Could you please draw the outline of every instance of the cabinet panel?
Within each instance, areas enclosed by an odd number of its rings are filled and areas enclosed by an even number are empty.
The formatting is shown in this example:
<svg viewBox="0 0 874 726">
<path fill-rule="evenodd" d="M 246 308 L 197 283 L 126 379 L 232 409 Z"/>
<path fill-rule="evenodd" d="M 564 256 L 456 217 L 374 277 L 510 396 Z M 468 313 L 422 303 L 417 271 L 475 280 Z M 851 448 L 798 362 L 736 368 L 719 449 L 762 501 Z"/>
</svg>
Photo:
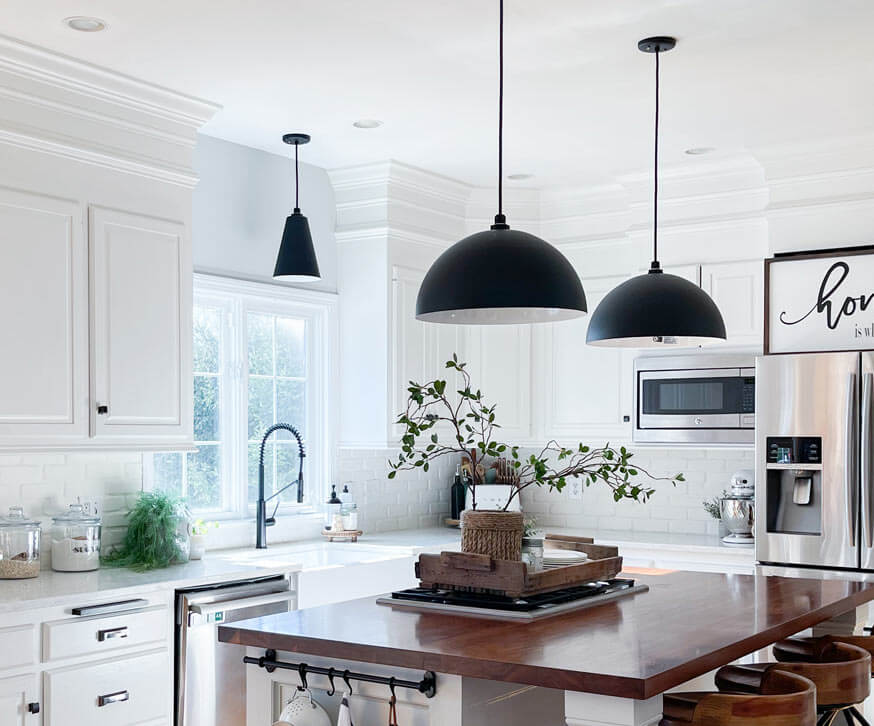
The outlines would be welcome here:
<svg viewBox="0 0 874 726">
<path fill-rule="evenodd" d="M 46 726 L 125 726 L 129 724 L 146 722 L 169 717 L 170 707 L 169 681 L 167 674 L 170 658 L 167 649 L 124 658 L 45 672 Z"/>
<path fill-rule="evenodd" d="M 455 352 L 463 360 L 463 328 L 459 326 L 423 322 L 415 319 L 415 305 L 419 288 L 424 277 L 425 272 L 395 265 L 392 270 L 391 333 L 392 378 L 389 383 L 391 394 L 391 408 L 388 419 L 392 422 L 390 435 L 396 437 L 401 434 L 402 428 L 392 423 L 406 407 L 409 381 L 424 382 L 453 373 L 445 369 L 445 363 Z M 450 385 L 447 390 L 456 390 Z"/>
<path fill-rule="evenodd" d="M 0 723 L 4 726 L 27 726 L 39 723 L 39 715 L 30 713 L 29 704 L 38 704 L 37 676 L 33 673 L 6 678 L 0 679 Z"/>
<path fill-rule="evenodd" d="M 466 358 L 475 387 L 483 389 L 485 403 L 496 406 L 496 420 L 501 426 L 496 435 L 499 439 L 511 445 L 531 439 L 531 325 L 499 325 L 495 326 L 471 326 L 467 331 Z"/>
<path fill-rule="evenodd" d="M 8 190 L 0 190 L 0 322 L 6 342 L 6 349 L 0 360 L 0 439 L 3 443 L 26 442 L 29 437 L 38 436 L 43 443 L 52 436 L 85 438 L 87 434 L 87 350 L 88 332 L 87 251 L 80 208 L 75 202 Z"/>
<path fill-rule="evenodd" d="M 94 436 L 163 440 L 192 438 L 191 394 L 191 262 L 182 224 L 92 206 L 90 210 L 92 349 L 92 432 Z"/>
<path fill-rule="evenodd" d="M 631 359 L 628 351 L 616 348 L 589 346 L 585 342 L 589 317 L 603 297 L 627 278 L 619 276 L 582 279 L 590 314 L 573 320 L 543 325 L 538 333 L 538 369 L 545 373 L 535 380 L 535 391 L 543 406 L 542 439 L 557 438 L 567 444 L 575 443 L 572 439 L 583 438 L 595 445 L 630 436 L 629 424 L 621 420 L 628 407 L 626 392 L 631 390 Z"/>
<path fill-rule="evenodd" d="M 763 262 L 759 260 L 707 264 L 702 266 L 702 287 L 713 299 L 719 308 L 726 326 L 727 339 L 725 345 L 761 345 L 763 338 Z"/>
</svg>

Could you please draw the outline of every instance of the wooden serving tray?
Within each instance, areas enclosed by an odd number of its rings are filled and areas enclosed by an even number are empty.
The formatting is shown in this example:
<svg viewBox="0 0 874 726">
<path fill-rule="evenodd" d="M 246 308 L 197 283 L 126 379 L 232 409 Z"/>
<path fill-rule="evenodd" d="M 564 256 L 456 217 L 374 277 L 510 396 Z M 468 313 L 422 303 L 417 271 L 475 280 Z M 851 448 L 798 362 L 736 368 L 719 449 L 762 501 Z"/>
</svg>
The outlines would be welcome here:
<svg viewBox="0 0 874 726">
<path fill-rule="evenodd" d="M 567 549 L 585 552 L 589 557 L 586 562 L 529 573 L 526 563 L 518 561 L 496 560 L 484 555 L 450 552 L 443 552 L 438 555 L 421 554 L 416 565 L 416 573 L 422 588 L 438 588 L 495 593 L 513 597 L 521 597 L 544 593 L 590 582 L 611 579 L 622 570 L 622 558 L 614 546 L 594 545 L 592 538 L 572 537 L 560 535 L 547 535 L 545 544 L 548 548 Z"/>
</svg>

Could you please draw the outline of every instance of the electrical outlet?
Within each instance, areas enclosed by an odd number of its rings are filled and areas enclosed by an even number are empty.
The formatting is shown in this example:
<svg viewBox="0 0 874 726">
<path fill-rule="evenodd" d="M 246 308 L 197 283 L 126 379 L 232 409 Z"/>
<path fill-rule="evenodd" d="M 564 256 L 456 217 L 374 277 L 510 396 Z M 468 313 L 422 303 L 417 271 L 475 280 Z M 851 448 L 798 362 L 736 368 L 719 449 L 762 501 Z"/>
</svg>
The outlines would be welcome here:
<svg viewBox="0 0 874 726">
<path fill-rule="evenodd" d="M 102 517 L 102 501 L 97 498 L 91 498 L 89 499 L 82 499 L 81 502 L 85 514 L 92 517 Z"/>
<path fill-rule="evenodd" d="M 581 479 L 577 478 L 570 478 L 567 483 L 566 488 L 567 495 L 573 499 L 582 499 L 582 492 L 583 484 Z"/>
</svg>

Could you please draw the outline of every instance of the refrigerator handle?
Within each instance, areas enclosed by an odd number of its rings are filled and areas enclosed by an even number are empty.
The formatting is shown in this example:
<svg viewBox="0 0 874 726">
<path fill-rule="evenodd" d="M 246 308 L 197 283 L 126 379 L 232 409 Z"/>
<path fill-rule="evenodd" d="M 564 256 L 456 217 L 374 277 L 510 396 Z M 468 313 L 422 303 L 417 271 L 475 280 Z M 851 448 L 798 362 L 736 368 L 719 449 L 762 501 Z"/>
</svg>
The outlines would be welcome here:
<svg viewBox="0 0 874 726">
<path fill-rule="evenodd" d="M 850 546 L 855 547 L 857 543 L 856 532 L 858 484 L 856 474 L 857 469 L 856 460 L 856 443 L 858 435 L 856 427 L 857 417 L 856 373 L 849 373 L 847 381 L 846 404 L 847 415 L 846 426 L 846 443 L 844 469 L 845 487 L 847 502 L 848 529 L 850 534 Z"/>
<path fill-rule="evenodd" d="M 862 519 L 863 535 L 865 543 L 868 548 L 874 547 L 874 514 L 871 509 L 874 504 L 874 497 L 871 490 L 872 484 L 872 443 L 872 406 L 874 406 L 874 373 L 863 373 L 862 386 L 861 456 L 861 477 Z"/>
</svg>

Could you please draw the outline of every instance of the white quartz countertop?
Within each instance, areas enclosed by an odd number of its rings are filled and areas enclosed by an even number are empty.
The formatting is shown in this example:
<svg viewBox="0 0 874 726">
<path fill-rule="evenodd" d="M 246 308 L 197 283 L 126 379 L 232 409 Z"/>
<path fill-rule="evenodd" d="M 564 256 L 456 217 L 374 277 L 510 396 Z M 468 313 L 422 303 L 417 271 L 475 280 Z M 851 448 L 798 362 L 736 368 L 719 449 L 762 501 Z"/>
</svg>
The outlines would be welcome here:
<svg viewBox="0 0 874 726">
<path fill-rule="evenodd" d="M 81 596 L 84 604 L 112 598 L 134 597 L 139 593 L 163 587 L 177 589 L 294 572 L 337 567 L 414 556 L 420 553 L 460 549 L 460 531 L 452 528 L 432 528 L 365 535 L 356 543 L 329 543 L 319 539 L 272 545 L 264 551 L 252 548 L 208 551 L 202 560 L 141 574 L 124 568 L 106 568 L 86 573 L 64 573 L 45 570 L 36 578 L 21 580 L 0 580 L 0 612 L 27 607 L 46 607 L 69 602 L 71 596 Z M 631 555 L 639 551 L 674 552 L 700 556 L 701 560 L 753 565 L 754 559 L 753 548 L 732 548 L 722 544 L 716 536 L 610 531 L 580 531 L 561 528 L 545 528 L 551 533 L 593 536 L 598 543 L 618 545 L 621 551 Z"/>
</svg>

